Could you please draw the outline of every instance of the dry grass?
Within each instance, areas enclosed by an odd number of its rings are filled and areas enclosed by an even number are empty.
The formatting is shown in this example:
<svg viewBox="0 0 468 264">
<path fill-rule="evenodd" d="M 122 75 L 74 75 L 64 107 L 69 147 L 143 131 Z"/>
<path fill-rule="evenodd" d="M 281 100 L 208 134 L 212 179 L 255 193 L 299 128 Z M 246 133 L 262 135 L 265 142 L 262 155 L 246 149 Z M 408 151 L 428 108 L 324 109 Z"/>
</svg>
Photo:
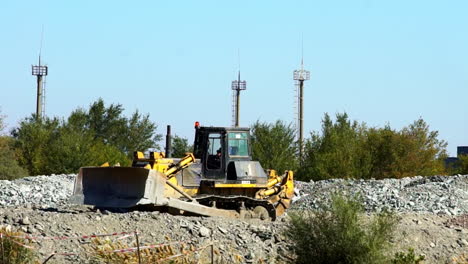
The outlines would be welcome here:
<svg viewBox="0 0 468 264">
<path fill-rule="evenodd" d="M 20 232 L 12 231 L 10 227 L 0 227 L 1 238 L 0 239 L 0 263 L 7 264 L 14 264 L 39 263 L 36 259 L 36 254 L 32 249 L 26 247 L 31 247 L 32 241 L 27 239 L 20 238 L 25 236 L 25 234 Z"/>
<path fill-rule="evenodd" d="M 466 255 L 465 253 L 456 257 L 453 257 L 452 260 L 451 264 L 468 264 L 468 252 Z"/>
<path fill-rule="evenodd" d="M 141 261 L 143 263 L 161 263 L 188 264 L 197 263 L 196 258 L 197 250 L 194 246 L 183 243 L 169 243 L 153 248 L 144 248 L 139 250 Z M 112 252 L 112 251 L 137 247 L 136 243 L 131 243 L 129 244 L 122 241 L 106 239 L 101 239 L 97 238 L 92 241 L 88 252 L 93 262 L 100 263 L 110 263 L 135 264 L 139 263 L 139 257 L 137 251 L 127 252 Z"/>
</svg>

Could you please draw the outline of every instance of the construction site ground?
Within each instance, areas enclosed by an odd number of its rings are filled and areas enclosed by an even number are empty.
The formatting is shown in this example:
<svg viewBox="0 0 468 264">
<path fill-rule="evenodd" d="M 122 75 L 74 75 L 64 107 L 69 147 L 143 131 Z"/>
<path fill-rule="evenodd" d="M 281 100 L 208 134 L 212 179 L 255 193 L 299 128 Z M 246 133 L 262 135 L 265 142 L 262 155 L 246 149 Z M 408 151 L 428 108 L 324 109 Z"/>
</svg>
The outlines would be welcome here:
<svg viewBox="0 0 468 264">
<path fill-rule="evenodd" d="M 294 260 L 291 244 L 284 235 L 289 221 L 288 213 L 315 210 L 319 205 L 327 202 L 334 193 L 338 192 L 348 196 L 360 195 L 365 211 L 364 219 L 386 208 L 394 212 L 399 219 L 397 227 L 391 241 L 394 246 L 390 254 L 414 248 L 416 254 L 424 255 L 426 259 L 424 263 L 451 263 L 456 258 L 468 257 L 468 175 L 420 177 L 421 176 L 398 179 L 370 180 L 348 180 L 338 179 L 304 182 L 296 181 L 297 195 L 293 204 L 287 213 L 273 222 L 264 221 L 173 215 L 167 213 L 142 211 L 112 212 L 105 210 L 97 210 L 90 206 L 73 205 L 68 202 L 76 175 L 64 175 L 38 176 L 11 181 L 0 181 L 0 225 L 23 233 L 34 238 L 32 245 L 41 263 L 54 254 L 47 263 L 100 263 L 95 261 L 96 254 L 90 249 L 92 238 L 82 237 L 92 235 L 112 235 L 99 238 L 122 243 L 126 248 L 135 246 L 136 238 L 133 232 L 137 231 L 140 245 L 157 247 L 161 244 L 170 244 L 175 253 L 199 263 L 217 263 L 287 263 Z M 135 250 L 130 249 L 126 254 L 135 254 Z M 182 246 L 184 251 L 178 251 Z"/>
<path fill-rule="evenodd" d="M 280 217 L 279 221 L 269 222 L 254 220 L 240 220 L 217 218 L 174 216 L 169 214 L 156 212 L 139 212 L 113 213 L 106 211 L 97 211 L 87 206 L 65 206 L 57 209 L 14 208 L 0 209 L 3 223 L 34 237 L 53 237 L 57 239 L 40 240 L 32 245 L 40 255 L 39 259 L 44 260 L 53 253 L 72 253 L 76 255 L 56 255 L 47 263 L 88 263 L 95 257 L 89 247 L 91 239 L 79 238 L 85 235 L 104 234 L 138 231 L 140 242 L 149 245 L 171 242 L 182 242 L 194 244 L 194 248 L 206 247 L 201 251 L 187 253 L 190 259 L 198 259 L 202 263 L 211 263 L 211 247 L 207 245 L 213 242 L 214 263 L 284 263 L 295 258 L 283 233 L 288 220 L 287 216 Z M 468 215 L 454 216 L 408 213 L 398 214 L 400 220 L 392 242 L 395 246 L 392 252 L 405 251 L 409 248 L 414 248 L 416 253 L 426 255 L 426 263 L 450 263 L 452 259 L 468 253 Z M 130 245 L 134 244 L 135 236 L 131 235 L 119 240 Z M 108 236 L 108 239 L 116 240 L 124 235 Z M 135 254 L 134 251 L 126 254 Z"/>
</svg>

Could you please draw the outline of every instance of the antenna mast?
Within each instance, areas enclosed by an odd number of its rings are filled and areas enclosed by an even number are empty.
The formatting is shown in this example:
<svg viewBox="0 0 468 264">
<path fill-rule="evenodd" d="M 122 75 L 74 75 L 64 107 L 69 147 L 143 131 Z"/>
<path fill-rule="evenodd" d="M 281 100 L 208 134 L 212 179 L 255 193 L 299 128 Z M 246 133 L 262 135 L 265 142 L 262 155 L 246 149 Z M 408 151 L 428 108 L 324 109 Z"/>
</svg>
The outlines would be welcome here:
<svg viewBox="0 0 468 264">
<path fill-rule="evenodd" d="M 232 122 L 234 127 L 239 127 L 240 106 L 240 91 L 242 90 L 246 90 L 246 81 L 244 80 L 241 81 L 240 74 L 240 55 L 238 55 L 239 65 L 238 75 L 238 79 L 233 81 L 232 82 L 231 88 L 233 91 L 233 97 L 232 106 L 233 104 L 232 111 L 232 118 L 233 118 Z"/>
<path fill-rule="evenodd" d="M 48 67 L 46 66 L 41 65 L 41 54 L 42 50 L 43 34 L 43 28 L 42 26 L 41 40 L 39 54 L 39 60 L 38 58 L 39 64 L 37 65 L 32 65 L 32 75 L 37 76 L 37 90 L 36 113 L 36 119 L 40 120 L 44 114 L 45 116 L 45 76 L 47 76 L 48 72 Z"/>
<path fill-rule="evenodd" d="M 299 159 L 302 164 L 303 158 L 304 145 L 303 143 L 304 139 L 303 124 L 303 103 L 304 85 L 304 81 L 309 80 L 310 78 L 310 72 L 304 69 L 303 58 L 303 43 L 302 45 L 301 67 L 300 70 L 294 70 L 293 74 L 293 78 L 296 82 L 295 86 L 299 88 L 297 89 L 298 103 L 298 114 L 297 118 L 298 130 L 297 128 L 298 136 L 297 134 L 299 149 Z"/>
</svg>

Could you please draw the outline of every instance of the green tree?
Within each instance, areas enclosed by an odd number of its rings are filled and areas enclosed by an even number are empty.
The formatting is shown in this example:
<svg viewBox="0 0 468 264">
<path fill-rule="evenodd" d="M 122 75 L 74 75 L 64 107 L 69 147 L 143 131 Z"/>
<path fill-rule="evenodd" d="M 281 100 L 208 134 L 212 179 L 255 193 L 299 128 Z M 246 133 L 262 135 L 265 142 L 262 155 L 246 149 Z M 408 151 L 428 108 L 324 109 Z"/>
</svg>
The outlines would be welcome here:
<svg viewBox="0 0 468 264">
<path fill-rule="evenodd" d="M 458 173 L 461 174 L 468 174 L 468 155 L 460 155 L 459 158 L 459 167 L 460 169 Z"/>
<path fill-rule="evenodd" d="M 6 136 L 0 135 L 0 180 L 10 180 L 27 176 L 27 171 L 20 167 L 17 161 L 17 156 L 14 150 L 13 143 L 14 145 L 14 139 L 10 137 Z M 4 129 L 5 125 L 4 124 L 4 118 L 0 113 L 0 133 Z"/>
<path fill-rule="evenodd" d="M 372 167 L 367 178 L 375 178 L 377 179 L 395 177 L 394 168 L 401 155 L 401 151 L 404 147 L 398 132 L 390 128 L 387 124 L 383 129 L 371 128 L 366 131 L 366 139 L 363 143 L 365 148 L 369 153 L 372 158 L 371 165 Z"/>
<path fill-rule="evenodd" d="M 73 111 L 66 121 L 55 118 L 48 118 L 36 119 L 34 115 L 21 121 L 19 126 L 11 133 L 15 139 L 15 147 L 19 154 L 19 162 L 33 175 L 57 173 L 73 173 L 83 166 L 95 166 L 107 162 L 113 164 L 120 163 L 123 167 L 131 163 L 130 158 L 134 150 L 146 151 L 150 148 L 158 148 L 156 143 L 160 136 L 155 133 L 156 125 L 150 121 L 148 115 L 142 115 L 137 111 L 128 118 L 122 115 L 123 109 L 121 105 L 112 105 L 105 107 L 104 102 L 100 99 L 91 105 L 89 111 L 78 109 Z"/>
<path fill-rule="evenodd" d="M 252 125 L 252 155 L 254 160 L 258 160 L 264 169 L 275 169 L 280 175 L 286 170 L 296 170 L 298 162 L 297 157 L 297 145 L 295 141 L 295 131 L 290 124 L 288 125 L 279 120 L 272 124 L 258 121 Z"/>
<path fill-rule="evenodd" d="M 19 127 L 13 130 L 12 134 L 15 139 L 15 149 L 17 149 L 19 156 L 19 163 L 23 168 L 27 169 L 30 175 L 39 175 L 49 173 L 46 169 L 47 161 L 51 156 L 55 156 L 55 154 L 49 152 L 49 148 L 58 134 L 57 132 L 60 126 L 60 122 L 58 118 L 51 119 L 46 117 L 38 119 L 33 115 L 25 119 L 20 122 Z"/>
<path fill-rule="evenodd" d="M 432 175 L 444 173 L 444 159 L 448 156 L 446 150 L 447 142 L 438 139 L 439 132 L 429 130 L 429 125 L 421 118 L 420 118 L 401 131 L 401 135 L 406 143 L 405 146 L 406 151 L 402 157 L 401 162 L 402 166 L 396 175 L 398 177 L 403 177 L 417 175 Z"/>
<path fill-rule="evenodd" d="M 99 99 L 91 104 L 89 110 L 78 109 L 72 112 L 68 120 L 68 125 L 73 129 L 80 131 L 87 131 L 91 132 L 95 140 L 100 140 L 105 144 L 114 146 L 131 157 L 133 152 L 137 150 L 141 151 L 145 151 L 149 149 L 159 149 L 157 142 L 161 140 L 161 135 L 156 133 L 157 125 L 149 120 L 149 114 L 143 115 L 136 111 L 132 114 L 130 118 L 126 118 L 123 114 L 124 108 L 119 104 L 112 104 L 106 108 L 103 99 Z"/>
<path fill-rule="evenodd" d="M 383 128 L 368 128 L 364 123 L 359 124 L 355 121 L 350 121 L 346 113 L 336 115 L 336 122 L 332 121 L 328 114 L 323 117 L 321 133 L 313 132 L 310 139 L 306 140 L 304 164 L 299 169 L 297 174 L 299 179 L 308 180 L 317 180 L 333 178 L 361 178 L 365 179 L 374 178 L 398 178 L 419 175 L 432 175 L 444 173 L 443 161 L 446 156 L 446 150 L 447 143 L 438 139 L 438 132 L 430 130 L 426 122 L 420 119 L 399 131 L 392 129 L 388 125 Z"/>
<path fill-rule="evenodd" d="M 120 163 L 122 166 L 126 166 L 130 164 L 130 159 L 122 152 L 114 146 L 107 144 L 105 144 L 101 141 L 93 138 L 90 133 L 82 133 L 72 130 L 65 126 L 60 128 L 60 130 L 54 141 L 50 144 L 48 152 L 54 155 L 47 155 L 46 165 L 44 169 L 47 174 L 60 172 L 61 173 L 76 173 L 80 167 L 87 166 L 96 166 L 108 162 L 112 164 Z"/>
<path fill-rule="evenodd" d="M 468 174 L 468 155 L 464 154 L 458 156 L 458 160 L 453 164 L 452 164 L 447 168 L 448 172 L 450 175 L 459 174 Z"/>
<path fill-rule="evenodd" d="M 446 142 L 438 139 L 438 131 L 429 131 L 429 127 L 424 120 L 419 119 L 414 122 L 400 131 L 393 130 L 388 126 L 382 129 L 369 129 L 366 133 L 365 147 L 371 152 L 372 160 L 372 167 L 370 177 L 375 178 L 398 178 L 419 175 L 428 175 L 443 174 L 445 169 L 443 160 L 446 158 Z"/>
<path fill-rule="evenodd" d="M 51 119 L 46 117 L 38 120 L 33 116 L 20 122 L 20 126 L 13 131 L 13 135 L 16 140 L 15 146 L 19 154 L 19 158 L 20 164 L 26 168 L 31 175 L 46 175 L 54 173 L 76 173 L 81 166 L 93 166 L 100 165 L 105 162 L 109 162 L 113 164 L 118 163 L 122 165 L 129 165 L 130 161 L 126 154 L 113 145 L 106 144 L 101 140 L 94 137 L 93 131 L 74 129 L 65 122 L 55 118 Z"/>
<path fill-rule="evenodd" d="M 325 114 L 322 123 L 322 133 L 313 132 L 310 139 L 306 140 L 304 154 L 304 162 L 298 171 L 298 178 L 306 180 L 311 179 L 317 180 L 335 178 L 365 178 L 370 169 L 370 154 L 363 149 L 362 141 L 364 140 L 363 133 L 366 129 L 365 124 L 359 124 L 355 121 L 351 122 L 348 118 L 348 114 L 345 113 L 336 115 L 336 122 L 333 122 L 328 114 Z"/>
<path fill-rule="evenodd" d="M 179 136 L 175 135 L 172 140 L 172 157 L 177 158 L 181 158 L 185 156 L 185 153 L 194 151 L 193 150 L 193 146 L 192 146 L 189 144 L 187 139 Z"/>
</svg>

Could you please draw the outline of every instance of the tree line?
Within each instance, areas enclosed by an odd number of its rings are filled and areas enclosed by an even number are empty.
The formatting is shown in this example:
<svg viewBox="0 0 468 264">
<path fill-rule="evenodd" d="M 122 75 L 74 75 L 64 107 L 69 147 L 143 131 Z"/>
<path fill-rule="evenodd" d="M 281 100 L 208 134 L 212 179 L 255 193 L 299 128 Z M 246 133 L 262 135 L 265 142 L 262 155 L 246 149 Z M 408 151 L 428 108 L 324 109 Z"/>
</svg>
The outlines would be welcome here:
<svg viewBox="0 0 468 264">
<path fill-rule="evenodd" d="M 253 126 L 253 157 L 261 161 L 272 161 L 269 165 L 279 171 L 291 168 L 296 172 L 296 179 L 307 180 L 320 180 L 333 178 L 366 179 L 399 178 L 418 175 L 426 176 L 431 175 L 439 175 L 456 172 L 446 170 L 444 162 L 447 155 L 446 148 L 448 143 L 439 139 L 438 131 L 431 131 L 428 125 L 423 119 L 419 119 L 400 130 L 392 129 L 388 124 L 382 128 L 368 126 L 364 123 L 359 123 L 350 119 L 346 113 L 337 113 L 334 121 L 327 113 L 323 116 L 321 132 L 314 131 L 304 140 L 303 159 L 299 161 L 297 153 L 299 148 L 293 136 L 295 131 L 293 127 L 280 121 L 272 124 L 257 121 Z M 265 143 L 264 138 L 282 138 L 279 141 Z M 273 159 L 284 161 L 278 163 Z M 269 155 L 273 154 L 274 158 Z"/>
<path fill-rule="evenodd" d="M 28 175 L 44 175 L 64 173 L 76 173 L 80 167 L 101 165 L 106 162 L 113 164 L 118 163 L 123 166 L 130 165 L 134 149 L 145 150 L 156 148 L 162 136 L 156 133 L 156 124 L 150 120 L 148 114 L 144 115 L 136 111 L 128 118 L 123 115 L 124 108 L 119 104 L 105 105 L 103 100 L 99 99 L 86 110 L 81 108 L 74 110 L 67 119 L 42 117 L 40 120 L 33 115 L 22 120 L 17 127 L 12 130 L 9 136 L 3 136 L 0 141 L 0 148 L 6 148 L 9 152 L 1 152 L 0 177 L 4 179 L 10 179 Z"/>
<path fill-rule="evenodd" d="M 333 120 L 327 113 L 323 117 L 321 131 L 314 131 L 304 140 L 302 161 L 298 157 L 298 144 L 296 140 L 294 126 L 279 120 L 272 123 L 258 121 L 251 125 L 253 159 L 259 161 L 264 168 L 274 169 L 278 171 L 293 170 L 298 180 L 318 180 L 334 178 L 376 179 L 387 178 L 398 178 L 417 175 L 432 175 L 468 173 L 468 157 L 460 157 L 458 164 L 448 169 L 444 165 L 447 143 L 439 138 L 438 132 L 430 130 L 429 126 L 422 118 L 399 130 L 393 129 L 388 125 L 381 128 L 368 126 L 364 123 L 351 120 L 346 113 L 338 113 Z M 64 173 L 76 173 L 81 166 L 98 166 L 105 162 L 127 166 L 131 164 L 133 151 L 160 150 L 162 135 L 157 133 L 157 124 L 151 121 L 148 114 L 142 114 L 136 111 L 127 118 L 124 114 L 124 107 L 119 104 L 106 105 L 101 98 L 90 105 L 88 109 L 79 108 L 73 111 L 66 119 L 45 117 L 38 119 L 33 115 L 24 119 L 7 135 L 0 136 L 0 179 L 12 179 L 30 175 L 44 175 Z M 182 157 L 193 150 L 187 139 L 176 135 L 172 142 L 173 157 Z M 3 119 L 0 115 L 0 130 L 3 130 Z"/>
</svg>

